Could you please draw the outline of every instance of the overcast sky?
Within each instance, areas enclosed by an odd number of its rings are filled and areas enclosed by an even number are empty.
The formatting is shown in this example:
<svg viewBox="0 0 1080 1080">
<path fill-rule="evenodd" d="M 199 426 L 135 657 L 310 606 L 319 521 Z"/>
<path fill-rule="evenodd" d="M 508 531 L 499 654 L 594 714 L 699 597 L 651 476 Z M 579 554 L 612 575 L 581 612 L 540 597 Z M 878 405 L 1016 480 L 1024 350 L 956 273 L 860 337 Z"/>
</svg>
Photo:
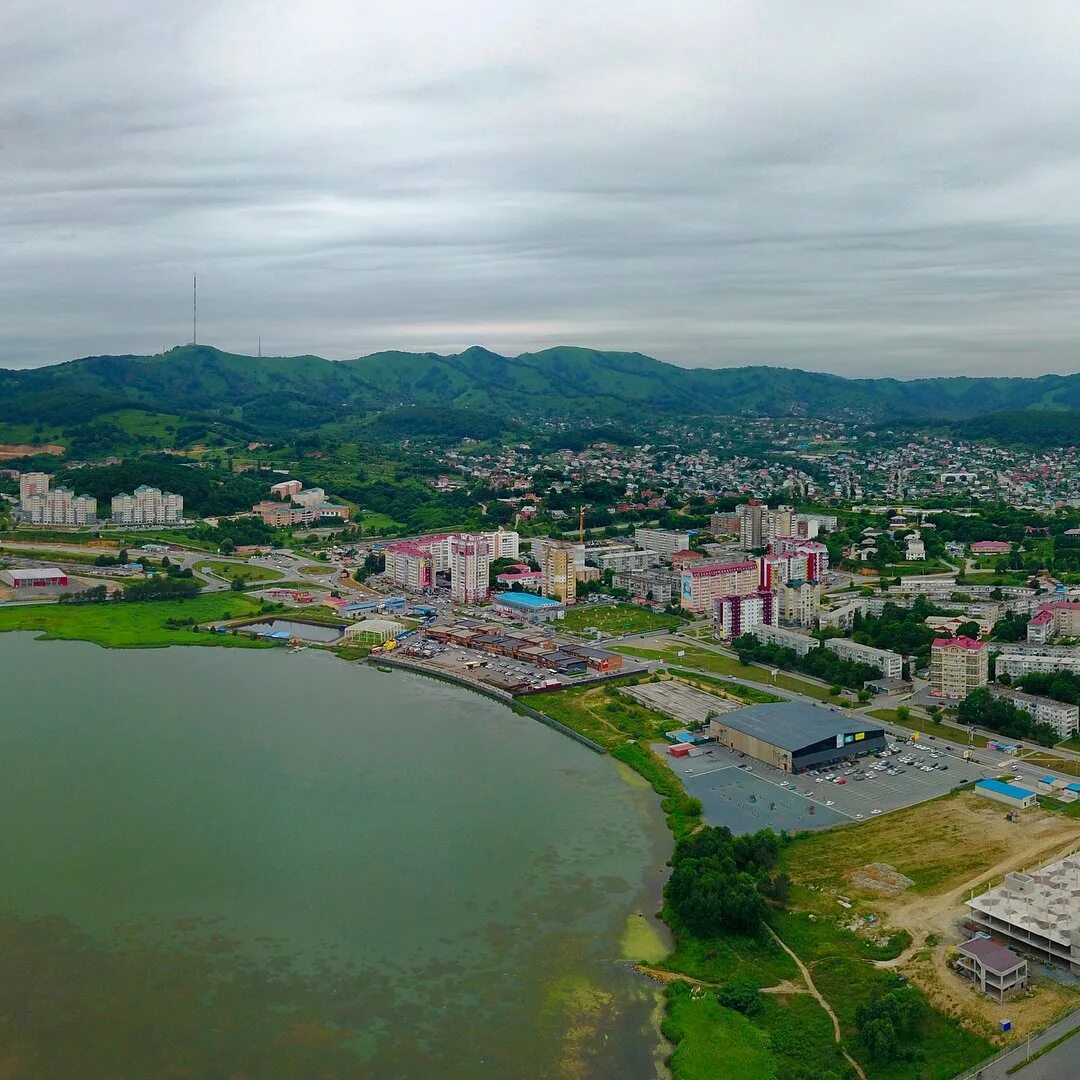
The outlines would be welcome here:
<svg viewBox="0 0 1080 1080">
<path fill-rule="evenodd" d="M 778 364 L 864 375 L 1075 372 L 1080 338 L 1080 9 L 1072 2 L 771 0 L 676 2 L 423 0 L 245 3 L 240 0 L 4 0 L 0 39 L 0 366 L 29 366 L 97 353 L 154 352 L 190 339 L 191 274 L 200 274 L 200 340 L 239 352 L 310 353 L 342 359 L 383 348 L 453 351 L 475 342 L 509 354 L 562 343 L 635 350 L 686 365 Z"/>
</svg>

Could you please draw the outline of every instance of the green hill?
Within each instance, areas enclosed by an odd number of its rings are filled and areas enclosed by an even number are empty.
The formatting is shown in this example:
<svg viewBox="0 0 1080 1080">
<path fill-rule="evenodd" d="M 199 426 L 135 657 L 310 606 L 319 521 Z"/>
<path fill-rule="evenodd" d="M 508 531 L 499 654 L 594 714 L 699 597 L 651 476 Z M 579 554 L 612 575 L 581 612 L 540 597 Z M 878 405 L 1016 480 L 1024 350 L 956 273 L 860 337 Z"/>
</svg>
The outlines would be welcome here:
<svg viewBox="0 0 1080 1080">
<path fill-rule="evenodd" d="M 388 414 L 380 426 L 384 434 L 408 432 L 411 420 L 403 411 L 414 406 L 448 410 L 455 432 L 468 426 L 469 411 L 481 411 L 507 425 L 537 417 L 629 421 L 646 409 L 656 415 L 802 415 L 859 421 L 910 420 L 964 420 L 991 412 L 1080 408 L 1080 375 L 1032 378 L 855 379 L 785 368 L 686 369 L 639 354 L 561 347 L 506 358 L 476 346 L 454 355 L 383 352 L 337 363 L 313 356 L 259 358 L 227 353 L 208 346 L 181 346 L 159 356 L 105 356 L 85 358 L 50 367 L 0 371 L 0 423 L 70 428 L 73 414 L 84 423 L 110 424 L 120 414 L 130 435 L 133 408 L 189 427 L 261 436 Z M 431 414 L 417 413 L 418 428 L 428 424 Z M 95 433 L 108 442 L 107 429 Z"/>
</svg>

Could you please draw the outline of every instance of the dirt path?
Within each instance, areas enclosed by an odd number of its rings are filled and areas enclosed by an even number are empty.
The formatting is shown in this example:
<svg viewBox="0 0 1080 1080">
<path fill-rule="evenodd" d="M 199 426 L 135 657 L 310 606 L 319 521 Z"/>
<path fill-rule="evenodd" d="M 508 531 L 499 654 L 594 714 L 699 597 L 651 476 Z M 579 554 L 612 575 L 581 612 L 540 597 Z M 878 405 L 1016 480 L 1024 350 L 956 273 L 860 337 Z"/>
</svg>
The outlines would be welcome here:
<svg viewBox="0 0 1080 1080">
<path fill-rule="evenodd" d="M 723 984 L 696 979 L 680 973 L 643 964 L 635 964 L 636 970 L 650 978 L 666 984 L 678 981 L 682 981 L 699 988 L 716 988 Z M 783 980 L 773 986 L 760 988 L 759 993 L 784 995 L 789 994 L 806 994 L 811 992 L 808 988 L 788 980 Z"/>
<path fill-rule="evenodd" d="M 838 1019 L 834 1011 L 816 987 L 812 979 L 809 969 L 797 955 L 776 933 L 771 927 L 766 924 L 766 928 L 775 940 L 793 960 L 797 966 L 805 982 L 809 992 L 826 1012 L 832 1022 L 835 1040 L 845 1058 L 862 1080 L 867 1080 L 866 1075 L 860 1065 L 856 1062 L 842 1045 L 841 1031 Z"/>
</svg>

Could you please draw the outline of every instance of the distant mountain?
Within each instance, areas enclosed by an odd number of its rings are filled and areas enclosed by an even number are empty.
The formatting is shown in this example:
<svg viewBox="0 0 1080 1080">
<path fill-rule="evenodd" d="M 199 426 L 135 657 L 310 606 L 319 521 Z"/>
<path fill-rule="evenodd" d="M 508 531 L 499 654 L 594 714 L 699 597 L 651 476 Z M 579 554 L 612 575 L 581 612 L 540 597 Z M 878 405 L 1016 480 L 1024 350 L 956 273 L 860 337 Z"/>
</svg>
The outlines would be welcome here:
<svg viewBox="0 0 1080 1080">
<path fill-rule="evenodd" d="M 388 414 L 379 426 L 385 435 L 408 431 L 403 406 L 453 407 L 453 427 L 459 431 L 472 410 L 512 423 L 538 417 L 631 420 L 645 409 L 660 415 L 795 415 L 877 422 L 892 420 L 964 420 L 991 412 L 1080 408 L 1080 374 L 1031 378 L 851 379 L 793 369 L 761 367 L 687 370 L 640 354 L 562 347 L 507 358 L 476 346 L 456 355 L 386 351 L 338 363 L 313 356 L 259 358 L 227 353 L 208 346 L 181 346 L 159 356 L 98 356 L 42 368 L 0 371 L 0 423 L 70 425 L 74 417 L 105 422 L 120 409 L 170 414 L 184 423 L 228 425 L 240 432 L 264 434 L 316 427 L 339 420 Z M 428 425 L 433 418 L 430 408 L 417 414 Z"/>
</svg>

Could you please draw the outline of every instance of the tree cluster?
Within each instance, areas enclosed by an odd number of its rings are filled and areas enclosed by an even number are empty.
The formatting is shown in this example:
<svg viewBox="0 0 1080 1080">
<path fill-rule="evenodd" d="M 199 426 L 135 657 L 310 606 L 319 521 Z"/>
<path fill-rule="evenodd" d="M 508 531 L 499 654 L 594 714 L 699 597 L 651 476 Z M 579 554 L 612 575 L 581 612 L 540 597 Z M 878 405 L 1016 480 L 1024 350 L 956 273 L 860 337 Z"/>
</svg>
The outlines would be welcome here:
<svg viewBox="0 0 1080 1080">
<path fill-rule="evenodd" d="M 747 634 L 735 639 L 733 644 L 743 665 L 754 662 L 801 672 L 837 686 L 859 689 L 869 680 L 880 678 L 882 674 L 880 669 L 864 662 L 844 659 L 831 651 L 820 647 L 811 649 L 805 656 L 800 656 L 793 650 L 776 644 L 759 642 L 753 635 Z"/>
<path fill-rule="evenodd" d="M 1013 739 L 1025 739 L 1052 747 L 1059 739 L 1053 725 L 1036 723 L 1032 716 L 1004 699 L 993 696 L 987 688 L 979 688 L 967 695 L 958 705 L 957 720 L 963 724 L 982 727 Z"/>
<path fill-rule="evenodd" d="M 924 999 L 913 989 L 905 987 L 894 990 L 870 1002 L 856 1007 L 855 1021 L 861 1039 L 874 1062 L 883 1063 L 901 1060 L 915 1060 L 919 1054 L 915 1048 L 918 1030 L 927 1013 Z"/>
<path fill-rule="evenodd" d="M 757 930 L 765 917 L 767 897 L 786 892 L 789 885 L 784 875 L 774 873 L 782 844 L 787 842 L 768 829 L 735 837 L 727 827 L 708 827 L 679 842 L 672 858 L 673 873 L 665 889 L 665 896 L 677 924 L 698 935 L 707 937 L 726 932 L 751 933 Z"/>
</svg>

